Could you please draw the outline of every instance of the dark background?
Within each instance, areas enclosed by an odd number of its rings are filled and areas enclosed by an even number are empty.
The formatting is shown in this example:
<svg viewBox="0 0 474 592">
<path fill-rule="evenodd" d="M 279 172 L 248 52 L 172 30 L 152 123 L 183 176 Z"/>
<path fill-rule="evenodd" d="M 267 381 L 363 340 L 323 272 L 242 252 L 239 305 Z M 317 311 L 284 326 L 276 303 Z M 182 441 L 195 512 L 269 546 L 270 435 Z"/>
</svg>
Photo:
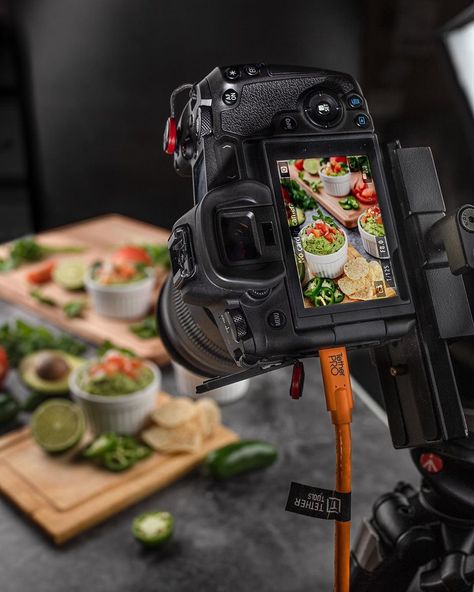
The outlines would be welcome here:
<svg viewBox="0 0 474 592">
<path fill-rule="evenodd" d="M 432 145 L 445 195 L 450 207 L 470 200 L 472 181 L 468 172 L 474 163 L 463 130 L 462 113 L 437 31 L 470 3 L 465 0 L 396 0 L 392 2 L 340 0 L 333 2 L 303 0 L 294 5 L 286 1 L 194 2 L 159 2 L 155 0 L 18 0 L 10 3 L 0 0 L 2 35 L 0 61 L 0 240 L 31 230 L 32 220 L 38 230 L 112 211 L 116 211 L 167 227 L 192 204 L 191 183 L 176 176 L 170 161 L 161 152 L 162 130 L 167 115 L 170 91 L 180 83 L 198 81 L 217 64 L 260 61 L 311 65 L 350 72 L 362 82 L 382 142 L 399 137 L 404 145 Z"/>
</svg>

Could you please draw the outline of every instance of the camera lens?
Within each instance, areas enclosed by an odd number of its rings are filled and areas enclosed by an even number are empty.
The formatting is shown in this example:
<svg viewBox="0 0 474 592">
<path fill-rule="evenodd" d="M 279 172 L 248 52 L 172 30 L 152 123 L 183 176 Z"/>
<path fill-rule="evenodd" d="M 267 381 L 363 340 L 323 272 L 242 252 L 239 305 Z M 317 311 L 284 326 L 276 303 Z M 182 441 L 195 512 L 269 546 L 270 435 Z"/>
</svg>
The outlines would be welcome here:
<svg viewBox="0 0 474 592">
<path fill-rule="evenodd" d="M 190 371 L 201 376 L 212 377 L 236 373 L 239 369 L 233 360 L 229 355 L 218 329 L 209 313 L 204 308 L 186 304 L 182 299 L 181 292 L 175 289 L 170 275 L 161 292 L 157 308 L 157 319 L 160 335 L 165 346 L 171 355 L 173 359 Z"/>
<path fill-rule="evenodd" d="M 304 110 L 309 119 L 315 124 L 321 127 L 328 127 L 337 123 L 342 115 L 342 108 L 340 103 L 336 97 L 327 91 L 319 89 L 310 94 L 306 99 L 304 103 Z"/>
</svg>

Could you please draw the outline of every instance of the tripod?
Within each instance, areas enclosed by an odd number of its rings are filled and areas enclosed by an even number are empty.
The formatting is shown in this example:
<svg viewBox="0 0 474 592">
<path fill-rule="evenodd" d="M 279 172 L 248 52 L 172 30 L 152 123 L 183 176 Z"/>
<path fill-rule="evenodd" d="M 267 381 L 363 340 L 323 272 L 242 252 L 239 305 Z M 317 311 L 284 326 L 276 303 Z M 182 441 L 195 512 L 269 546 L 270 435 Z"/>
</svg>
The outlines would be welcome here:
<svg viewBox="0 0 474 592">
<path fill-rule="evenodd" d="M 435 447 L 416 447 L 411 450 L 411 456 L 422 476 L 420 489 L 416 490 L 406 483 L 399 483 L 392 492 L 382 495 L 374 504 L 372 517 L 363 523 L 351 556 L 351 592 L 472 592 L 474 579 L 474 430 L 471 395 L 472 381 L 473 347 L 453 346 L 456 375 L 465 405 L 464 409 L 470 430 L 469 438 L 450 441 Z"/>
</svg>

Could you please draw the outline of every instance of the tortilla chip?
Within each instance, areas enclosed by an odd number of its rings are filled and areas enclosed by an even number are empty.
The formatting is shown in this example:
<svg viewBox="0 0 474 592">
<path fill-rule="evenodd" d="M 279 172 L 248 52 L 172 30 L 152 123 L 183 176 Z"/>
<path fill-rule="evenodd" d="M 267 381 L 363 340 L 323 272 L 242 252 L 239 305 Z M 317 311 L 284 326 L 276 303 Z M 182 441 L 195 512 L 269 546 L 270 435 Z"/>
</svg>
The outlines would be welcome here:
<svg viewBox="0 0 474 592">
<path fill-rule="evenodd" d="M 353 293 L 367 291 L 370 285 L 368 277 L 363 277 L 357 280 L 353 280 L 347 277 L 348 276 L 344 276 L 337 281 L 339 287 L 343 293 L 350 297 L 354 297 Z"/>
<path fill-rule="evenodd" d="M 346 276 L 351 280 L 357 281 L 367 276 L 369 272 L 369 265 L 367 261 L 362 257 L 357 257 L 347 261 L 344 266 L 344 271 Z"/>
<path fill-rule="evenodd" d="M 195 403 L 198 411 L 197 416 L 204 439 L 205 438 L 211 437 L 221 422 L 221 414 L 218 406 L 215 401 L 209 398 L 202 398 Z"/>
<path fill-rule="evenodd" d="M 382 268 L 380 264 L 381 263 L 379 263 L 375 261 L 371 261 L 368 265 L 369 269 L 369 273 L 372 282 L 378 281 L 382 281 L 384 280 Z"/>
<path fill-rule="evenodd" d="M 154 449 L 163 453 L 196 452 L 201 448 L 203 440 L 199 424 L 192 419 L 191 421 L 172 429 L 155 426 L 142 432 L 141 436 L 145 443 Z"/>
<path fill-rule="evenodd" d="M 367 289 L 354 292 L 350 297 L 351 299 L 362 300 L 364 301 L 373 299 L 374 297 L 373 289 L 374 288 L 370 287 Z"/>
<path fill-rule="evenodd" d="M 159 407 L 152 414 L 152 420 L 159 426 L 165 428 L 174 428 L 192 419 L 197 412 L 197 410 L 192 400 L 187 398 L 182 397 L 173 399 Z"/>
</svg>

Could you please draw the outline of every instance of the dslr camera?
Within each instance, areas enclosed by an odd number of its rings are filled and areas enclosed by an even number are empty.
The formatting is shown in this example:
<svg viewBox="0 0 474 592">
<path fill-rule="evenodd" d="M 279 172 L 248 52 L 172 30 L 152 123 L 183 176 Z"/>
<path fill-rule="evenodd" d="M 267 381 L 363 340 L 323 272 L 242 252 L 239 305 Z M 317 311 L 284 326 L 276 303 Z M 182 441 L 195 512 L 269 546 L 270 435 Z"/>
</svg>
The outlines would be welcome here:
<svg viewBox="0 0 474 592">
<path fill-rule="evenodd" d="M 334 345 L 371 348 L 382 384 L 394 446 L 405 447 L 466 436 L 467 427 L 451 363 L 448 342 L 474 334 L 474 326 L 462 275 L 474 266 L 474 207 L 467 204 L 448 217 L 429 148 L 403 148 L 394 142 L 382 156 L 367 102 L 358 83 L 348 74 L 314 68 L 267 65 L 259 63 L 216 68 L 199 83 L 180 87 L 171 95 L 171 115 L 165 128 L 164 151 L 172 156 L 177 174 L 192 177 L 195 206 L 175 223 L 168 243 L 173 269 L 161 293 L 158 308 L 159 331 L 172 357 L 188 370 L 208 378 L 197 391 L 201 392 L 294 363 Z M 176 103 L 187 99 L 178 116 Z"/>
</svg>

